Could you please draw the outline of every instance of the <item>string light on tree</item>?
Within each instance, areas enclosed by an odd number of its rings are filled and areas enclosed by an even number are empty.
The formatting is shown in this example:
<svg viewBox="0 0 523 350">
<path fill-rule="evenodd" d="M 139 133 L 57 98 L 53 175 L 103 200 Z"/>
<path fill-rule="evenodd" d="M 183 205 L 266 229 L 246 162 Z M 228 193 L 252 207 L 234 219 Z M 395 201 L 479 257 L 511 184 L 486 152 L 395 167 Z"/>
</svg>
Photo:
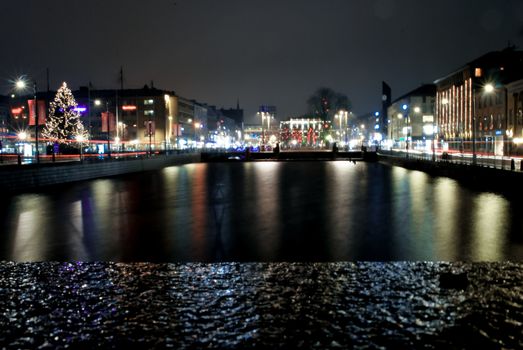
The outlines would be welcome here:
<svg viewBox="0 0 523 350">
<path fill-rule="evenodd" d="M 54 101 L 50 103 L 49 112 L 49 117 L 42 132 L 43 136 L 53 142 L 63 143 L 69 140 L 78 140 L 78 138 L 85 141 L 88 137 L 88 133 L 85 129 L 80 119 L 80 112 L 76 111 L 77 104 L 71 91 L 64 82 L 55 95 Z"/>
</svg>

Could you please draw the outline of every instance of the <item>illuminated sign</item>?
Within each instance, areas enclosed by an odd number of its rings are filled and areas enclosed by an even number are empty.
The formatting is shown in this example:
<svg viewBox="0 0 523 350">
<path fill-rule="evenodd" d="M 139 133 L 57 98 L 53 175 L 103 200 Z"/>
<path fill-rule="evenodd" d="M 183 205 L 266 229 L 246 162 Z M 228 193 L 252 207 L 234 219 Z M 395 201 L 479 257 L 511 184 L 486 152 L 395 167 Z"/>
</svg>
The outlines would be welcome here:
<svg viewBox="0 0 523 350">
<path fill-rule="evenodd" d="M 83 106 L 79 106 L 81 105 L 78 106 L 73 109 L 73 110 L 77 112 L 83 113 L 87 111 L 87 107 Z"/>
<path fill-rule="evenodd" d="M 12 114 L 16 115 L 21 114 L 23 109 L 20 107 L 18 108 L 12 108 L 11 110 Z"/>
<path fill-rule="evenodd" d="M 122 108 L 122 110 L 127 111 L 133 111 L 137 109 L 138 108 L 134 105 L 123 105 Z"/>
</svg>

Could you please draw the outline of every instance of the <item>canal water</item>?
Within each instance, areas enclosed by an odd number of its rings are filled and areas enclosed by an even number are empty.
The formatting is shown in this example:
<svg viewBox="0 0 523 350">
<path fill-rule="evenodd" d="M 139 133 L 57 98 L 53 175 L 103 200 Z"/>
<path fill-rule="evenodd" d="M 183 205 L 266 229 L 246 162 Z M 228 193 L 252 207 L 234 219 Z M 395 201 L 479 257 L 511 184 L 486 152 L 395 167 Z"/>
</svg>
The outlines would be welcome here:
<svg viewBox="0 0 523 350">
<path fill-rule="evenodd" d="M 88 261 L 214 262 L 229 261 L 249 262 L 294 261 L 310 262 L 367 260 L 374 261 L 419 260 L 444 261 L 498 261 L 523 259 L 523 207 L 519 201 L 498 194 L 474 191 L 449 178 L 428 176 L 424 173 L 378 163 L 326 162 L 270 162 L 202 163 L 171 167 L 158 171 L 58 186 L 34 193 L 3 197 L 0 206 L 0 260 L 25 261 L 77 260 Z"/>
</svg>

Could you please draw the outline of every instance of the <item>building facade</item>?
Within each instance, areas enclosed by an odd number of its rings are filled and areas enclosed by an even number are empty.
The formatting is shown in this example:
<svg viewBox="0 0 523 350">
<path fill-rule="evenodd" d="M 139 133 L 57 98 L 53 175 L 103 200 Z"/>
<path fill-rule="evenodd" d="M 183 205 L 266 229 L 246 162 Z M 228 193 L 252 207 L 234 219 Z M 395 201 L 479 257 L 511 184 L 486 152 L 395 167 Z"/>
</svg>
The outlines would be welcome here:
<svg viewBox="0 0 523 350">
<path fill-rule="evenodd" d="M 438 138 L 450 150 L 476 151 L 481 153 L 502 155 L 507 154 L 512 147 L 512 138 L 514 134 L 514 119 L 510 119 L 507 84 L 523 77 L 523 52 L 517 51 L 512 47 L 501 51 L 490 52 L 468 63 L 456 71 L 435 81 L 437 88 L 435 113 L 438 126 Z"/>
<path fill-rule="evenodd" d="M 393 147 L 405 149 L 410 147 L 421 149 L 431 147 L 434 136 L 435 122 L 434 115 L 436 92 L 436 86 L 432 84 L 426 84 L 398 98 L 392 102 L 387 111 L 388 117 L 388 135 L 389 141 L 393 143 Z"/>
</svg>

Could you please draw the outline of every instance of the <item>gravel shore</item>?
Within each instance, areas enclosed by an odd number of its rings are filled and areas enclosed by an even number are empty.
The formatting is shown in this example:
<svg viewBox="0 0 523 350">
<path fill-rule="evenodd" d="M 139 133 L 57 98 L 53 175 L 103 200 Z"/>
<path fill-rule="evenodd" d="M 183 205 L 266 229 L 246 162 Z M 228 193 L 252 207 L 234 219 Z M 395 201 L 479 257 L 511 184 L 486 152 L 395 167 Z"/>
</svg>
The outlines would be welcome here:
<svg viewBox="0 0 523 350">
<path fill-rule="evenodd" d="M 521 263 L 372 262 L 308 263 L 192 263 L 174 264 L 90 262 L 58 262 L 24 263 L 1 262 L 0 269 L 1 348 L 152 348 L 210 349 L 369 348 L 523 348 L 523 267 Z"/>
</svg>

